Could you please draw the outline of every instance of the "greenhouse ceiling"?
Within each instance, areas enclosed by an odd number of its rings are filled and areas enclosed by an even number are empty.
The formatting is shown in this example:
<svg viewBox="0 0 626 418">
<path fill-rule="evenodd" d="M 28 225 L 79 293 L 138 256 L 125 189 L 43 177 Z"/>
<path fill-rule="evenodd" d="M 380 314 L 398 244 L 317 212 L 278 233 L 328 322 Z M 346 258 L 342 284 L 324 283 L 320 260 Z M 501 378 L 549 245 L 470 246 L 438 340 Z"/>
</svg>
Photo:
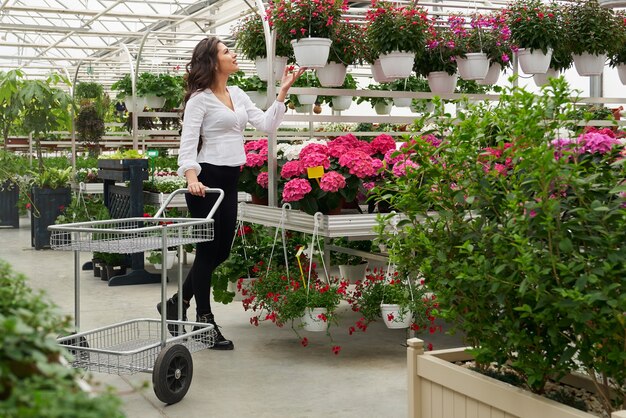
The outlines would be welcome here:
<svg viewBox="0 0 626 418">
<path fill-rule="evenodd" d="M 141 52 L 140 71 L 162 72 L 183 71 L 195 44 L 208 34 L 214 34 L 232 45 L 232 27 L 238 19 L 256 9 L 254 0 L 4 0 L 0 0 L 0 71 L 21 68 L 30 77 L 44 77 L 52 71 L 62 71 L 72 79 L 96 81 L 108 86 L 122 74 L 129 72 L 131 58 L 135 66 L 137 57 Z M 502 0 L 481 1 L 465 0 L 433 0 L 428 2 L 418 2 L 431 12 L 443 15 L 454 12 L 483 11 L 502 7 L 506 2 Z M 371 1 L 350 1 L 349 18 L 359 21 Z M 242 63 L 243 70 L 249 70 L 252 66 Z"/>
</svg>

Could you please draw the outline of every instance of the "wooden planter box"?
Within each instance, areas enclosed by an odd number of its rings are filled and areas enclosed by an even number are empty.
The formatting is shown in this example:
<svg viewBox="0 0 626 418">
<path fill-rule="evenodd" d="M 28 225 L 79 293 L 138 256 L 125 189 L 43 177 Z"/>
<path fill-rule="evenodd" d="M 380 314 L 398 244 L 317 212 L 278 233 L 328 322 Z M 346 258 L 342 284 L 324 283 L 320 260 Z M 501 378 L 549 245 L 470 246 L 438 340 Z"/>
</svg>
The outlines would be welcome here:
<svg viewBox="0 0 626 418">
<path fill-rule="evenodd" d="M 446 417 L 465 418 L 475 417 L 480 418 L 598 418 L 596 416 L 559 403 L 451 363 L 455 361 L 471 360 L 471 356 L 462 349 L 443 350 L 424 353 L 423 341 L 416 338 L 408 339 L 407 359 L 408 371 L 408 381 L 409 417 L 420 418 Z M 614 412 L 612 418 L 626 418 L 626 411 Z"/>
<path fill-rule="evenodd" d="M 141 180 L 148 180 L 148 159 L 99 159 L 97 164 L 98 170 L 98 178 L 105 180 L 120 181 L 131 181 L 131 168 L 139 168 L 137 169 L 140 174 Z"/>
<path fill-rule="evenodd" d="M 19 210 L 18 206 L 19 196 L 19 188 L 8 181 L 1 185 L 0 186 L 0 226 L 6 226 L 15 228 L 19 228 Z"/>
<path fill-rule="evenodd" d="M 64 207 L 67 207 L 71 202 L 71 191 L 70 187 L 53 189 L 42 189 L 35 187 L 32 190 L 33 207 L 31 211 L 31 245 L 37 250 L 50 247 L 50 239 L 51 233 L 48 229 L 48 226 L 53 225 L 56 219 L 61 213 Z M 38 216 L 35 216 L 37 211 Z"/>
</svg>

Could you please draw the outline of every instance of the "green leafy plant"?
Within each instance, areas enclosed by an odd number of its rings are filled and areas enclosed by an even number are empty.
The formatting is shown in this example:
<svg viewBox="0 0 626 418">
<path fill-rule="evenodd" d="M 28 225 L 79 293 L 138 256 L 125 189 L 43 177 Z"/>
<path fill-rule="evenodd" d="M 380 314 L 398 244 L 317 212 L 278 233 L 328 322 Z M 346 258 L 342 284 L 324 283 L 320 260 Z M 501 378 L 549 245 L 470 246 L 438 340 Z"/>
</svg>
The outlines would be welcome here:
<svg viewBox="0 0 626 418">
<path fill-rule="evenodd" d="M 142 159 L 146 157 L 137 150 L 130 149 L 128 150 L 118 150 L 112 154 L 100 155 L 97 159 Z"/>
<path fill-rule="evenodd" d="M 540 50 L 547 54 L 549 48 L 554 48 L 557 44 L 561 42 L 564 34 L 562 10 L 555 2 L 547 4 L 540 0 L 519 0 L 510 4 L 506 11 L 507 22 L 511 31 L 511 40 L 517 47 L 524 48 L 530 48 L 530 50 Z"/>
<path fill-rule="evenodd" d="M 40 188 L 47 188 L 52 189 L 68 187 L 72 179 L 72 167 L 68 167 L 64 169 L 52 168 L 45 167 L 42 172 L 29 172 L 32 176 L 32 181 L 34 185 Z"/>
<path fill-rule="evenodd" d="M 78 99 L 94 99 L 101 98 L 104 94 L 103 86 L 101 84 L 94 82 L 80 82 L 75 86 L 74 96 Z"/>
<path fill-rule="evenodd" d="M 393 99 L 382 97 L 369 97 L 361 96 L 357 98 L 357 104 L 365 102 L 369 102 L 373 108 L 380 103 L 391 104 Z M 392 90 L 390 83 L 379 83 L 377 84 L 372 84 L 368 85 L 367 89 L 370 90 L 384 91 L 385 90 Z"/>
<path fill-rule="evenodd" d="M 79 139 L 83 144 L 85 146 L 89 148 L 92 155 L 96 157 L 100 154 L 100 141 L 105 132 L 105 125 L 104 120 L 100 115 L 95 105 L 93 104 L 87 104 L 81 107 L 75 121 L 75 128 Z"/>
<path fill-rule="evenodd" d="M 618 36 L 623 33 L 620 27 L 624 23 L 618 21 L 612 9 L 601 7 L 597 0 L 578 0 L 564 6 L 564 17 L 565 23 L 563 33 L 565 37 L 565 43 L 570 53 L 579 55 L 585 53 L 598 55 L 620 51 L 622 44 L 626 39 Z"/>
<path fill-rule="evenodd" d="M 238 72 L 231 75 L 229 79 L 229 85 L 234 85 L 240 87 L 244 91 L 267 91 L 267 82 L 263 81 L 256 75 L 250 76 L 246 76 L 242 71 L 238 71 Z"/>
<path fill-rule="evenodd" d="M 57 307 L 53 305 L 40 293 L 36 293 L 27 286 L 24 276 L 14 272 L 7 262 L 0 261 L 0 376 L 0 415 L 7 417 L 37 416 L 62 417 L 72 418 L 105 416 L 112 417 L 123 417 L 120 400 L 108 392 L 97 395 L 83 391 L 79 385 L 80 371 L 69 368 L 61 362 L 61 358 L 69 358 L 68 353 L 56 341 L 56 334 L 69 334 L 71 328 L 69 318 L 59 316 Z"/>
<path fill-rule="evenodd" d="M 345 238 L 335 238 L 332 242 L 333 245 L 345 248 L 369 252 L 371 251 L 371 241 L 365 240 L 349 240 Z M 363 257 L 340 252 L 331 252 L 331 263 L 335 265 L 358 265 L 366 261 Z"/>
<path fill-rule="evenodd" d="M 130 74 L 126 74 L 120 79 L 111 85 L 111 90 L 118 91 L 117 99 L 123 99 L 128 96 L 132 96 L 132 83 Z"/>
<path fill-rule="evenodd" d="M 258 57 L 263 58 L 267 58 L 267 53 L 262 19 L 258 13 L 253 13 L 239 20 L 234 28 L 234 35 L 237 47 L 246 59 L 253 60 Z M 276 56 L 291 57 L 293 52 L 287 38 L 282 36 L 277 36 L 275 52 Z"/>
<path fill-rule="evenodd" d="M 73 194 L 70 205 L 66 206 L 62 212 L 55 221 L 55 224 L 60 224 L 93 221 L 101 218 L 101 214 L 103 210 L 106 210 L 108 216 L 108 211 L 104 205 L 102 198 L 96 195 L 86 194 L 85 195 Z"/>
<path fill-rule="evenodd" d="M 354 90 L 358 88 L 358 84 L 355 78 L 349 73 L 347 73 L 344 80 L 343 84 L 337 88 Z M 324 96 L 318 95 L 318 102 L 322 103 L 326 103 L 332 107 L 332 100 L 333 96 Z"/>
<path fill-rule="evenodd" d="M 16 129 L 16 121 L 23 106 L 22 98 L 20 91 L 23 85 L 23 72 L 17 69 L 6 72 L 0 72 L 0 129 L 4 142 L 3 148 L 7 149 L 9 134 Z"/>
<path fill-rule="evenodd" d="M 332 42 L 329 54 L 328 62 L 332 62 L 341 63 L 347 66 L 357 64 L 363 64 L 363 54 L 364 44 L 362 27 L 353 23 L 345 21 L 340 21 L 335 27 L 331 35 Z"/>
</svg>

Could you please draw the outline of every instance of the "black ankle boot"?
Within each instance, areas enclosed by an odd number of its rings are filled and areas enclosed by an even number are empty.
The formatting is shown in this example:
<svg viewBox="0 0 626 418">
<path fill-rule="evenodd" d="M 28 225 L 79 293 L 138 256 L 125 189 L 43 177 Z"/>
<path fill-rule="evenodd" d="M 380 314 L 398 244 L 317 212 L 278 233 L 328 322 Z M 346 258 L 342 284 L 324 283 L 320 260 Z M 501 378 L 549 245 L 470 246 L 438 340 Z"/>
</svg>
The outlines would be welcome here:
<svg viewBox="0 0 626 418">
<path fill-rule="evenodd" d="M 234 345 L 231 340 L 227 340 L 221 333 L 219 327 L 215 322 L 213 314 L 206 314 L 202 315 L 198 315 L 196 321 L 196 322 L 213 324 L 215 332 L 215 340 L 213 345 L 209 348 L 217 350 L 234 350 Z M 199 328 L 198 327 L 194 327 L 194 331 Z"/>
<path fill-rule="evenodd" d="M 178 320 L 178 295 L 176 294 L 166 301 L 166 309 L 167 307 L 166 318 L 168 320 Z M 168 324 L 168 329 L 171 335 L 175 337 L 179 335 L 178 328 L 179 330 L 179 326 L 174 324 Z M 183 300 L 183 308 L 182 321 L 187 321 L 187 317 L 186 312 L 190 305 L 190 304 Z M 161 302 L 159 302 L 156 307 L 160 315 L 161 313 Z M 186 332 L 183 326 L 182 328 L 182 333 Z"/>
</svg>

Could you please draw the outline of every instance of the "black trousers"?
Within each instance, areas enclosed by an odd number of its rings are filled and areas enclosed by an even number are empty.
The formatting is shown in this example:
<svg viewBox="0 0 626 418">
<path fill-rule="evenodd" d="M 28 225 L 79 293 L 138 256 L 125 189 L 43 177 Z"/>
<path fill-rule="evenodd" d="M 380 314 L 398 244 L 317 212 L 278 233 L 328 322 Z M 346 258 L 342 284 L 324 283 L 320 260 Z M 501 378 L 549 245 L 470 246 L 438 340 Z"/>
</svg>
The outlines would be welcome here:
<svg viewBox="0 0 626 418">
<path fill-rule="evenodd" d="M 197 244 L 195 259 L 183 285 L 183 300 L 189 301 L 195 296 L 198 316 L 211 313 L 210 295 L 212 272 L 228 258 L 234 237 L 237 217 L 237 189 L 240 172 L 240 167 L 217 166 L 201 162 L 201 170 L 198 180 L 208 187 L 224 189 L 224 199 L 214 215 L 214 240 Z M 208 194 L 203 198 L 186 193 L 186 203 L 192 218 L 206 218 L 217 198 L 217 194 Z"/>
</svg>

